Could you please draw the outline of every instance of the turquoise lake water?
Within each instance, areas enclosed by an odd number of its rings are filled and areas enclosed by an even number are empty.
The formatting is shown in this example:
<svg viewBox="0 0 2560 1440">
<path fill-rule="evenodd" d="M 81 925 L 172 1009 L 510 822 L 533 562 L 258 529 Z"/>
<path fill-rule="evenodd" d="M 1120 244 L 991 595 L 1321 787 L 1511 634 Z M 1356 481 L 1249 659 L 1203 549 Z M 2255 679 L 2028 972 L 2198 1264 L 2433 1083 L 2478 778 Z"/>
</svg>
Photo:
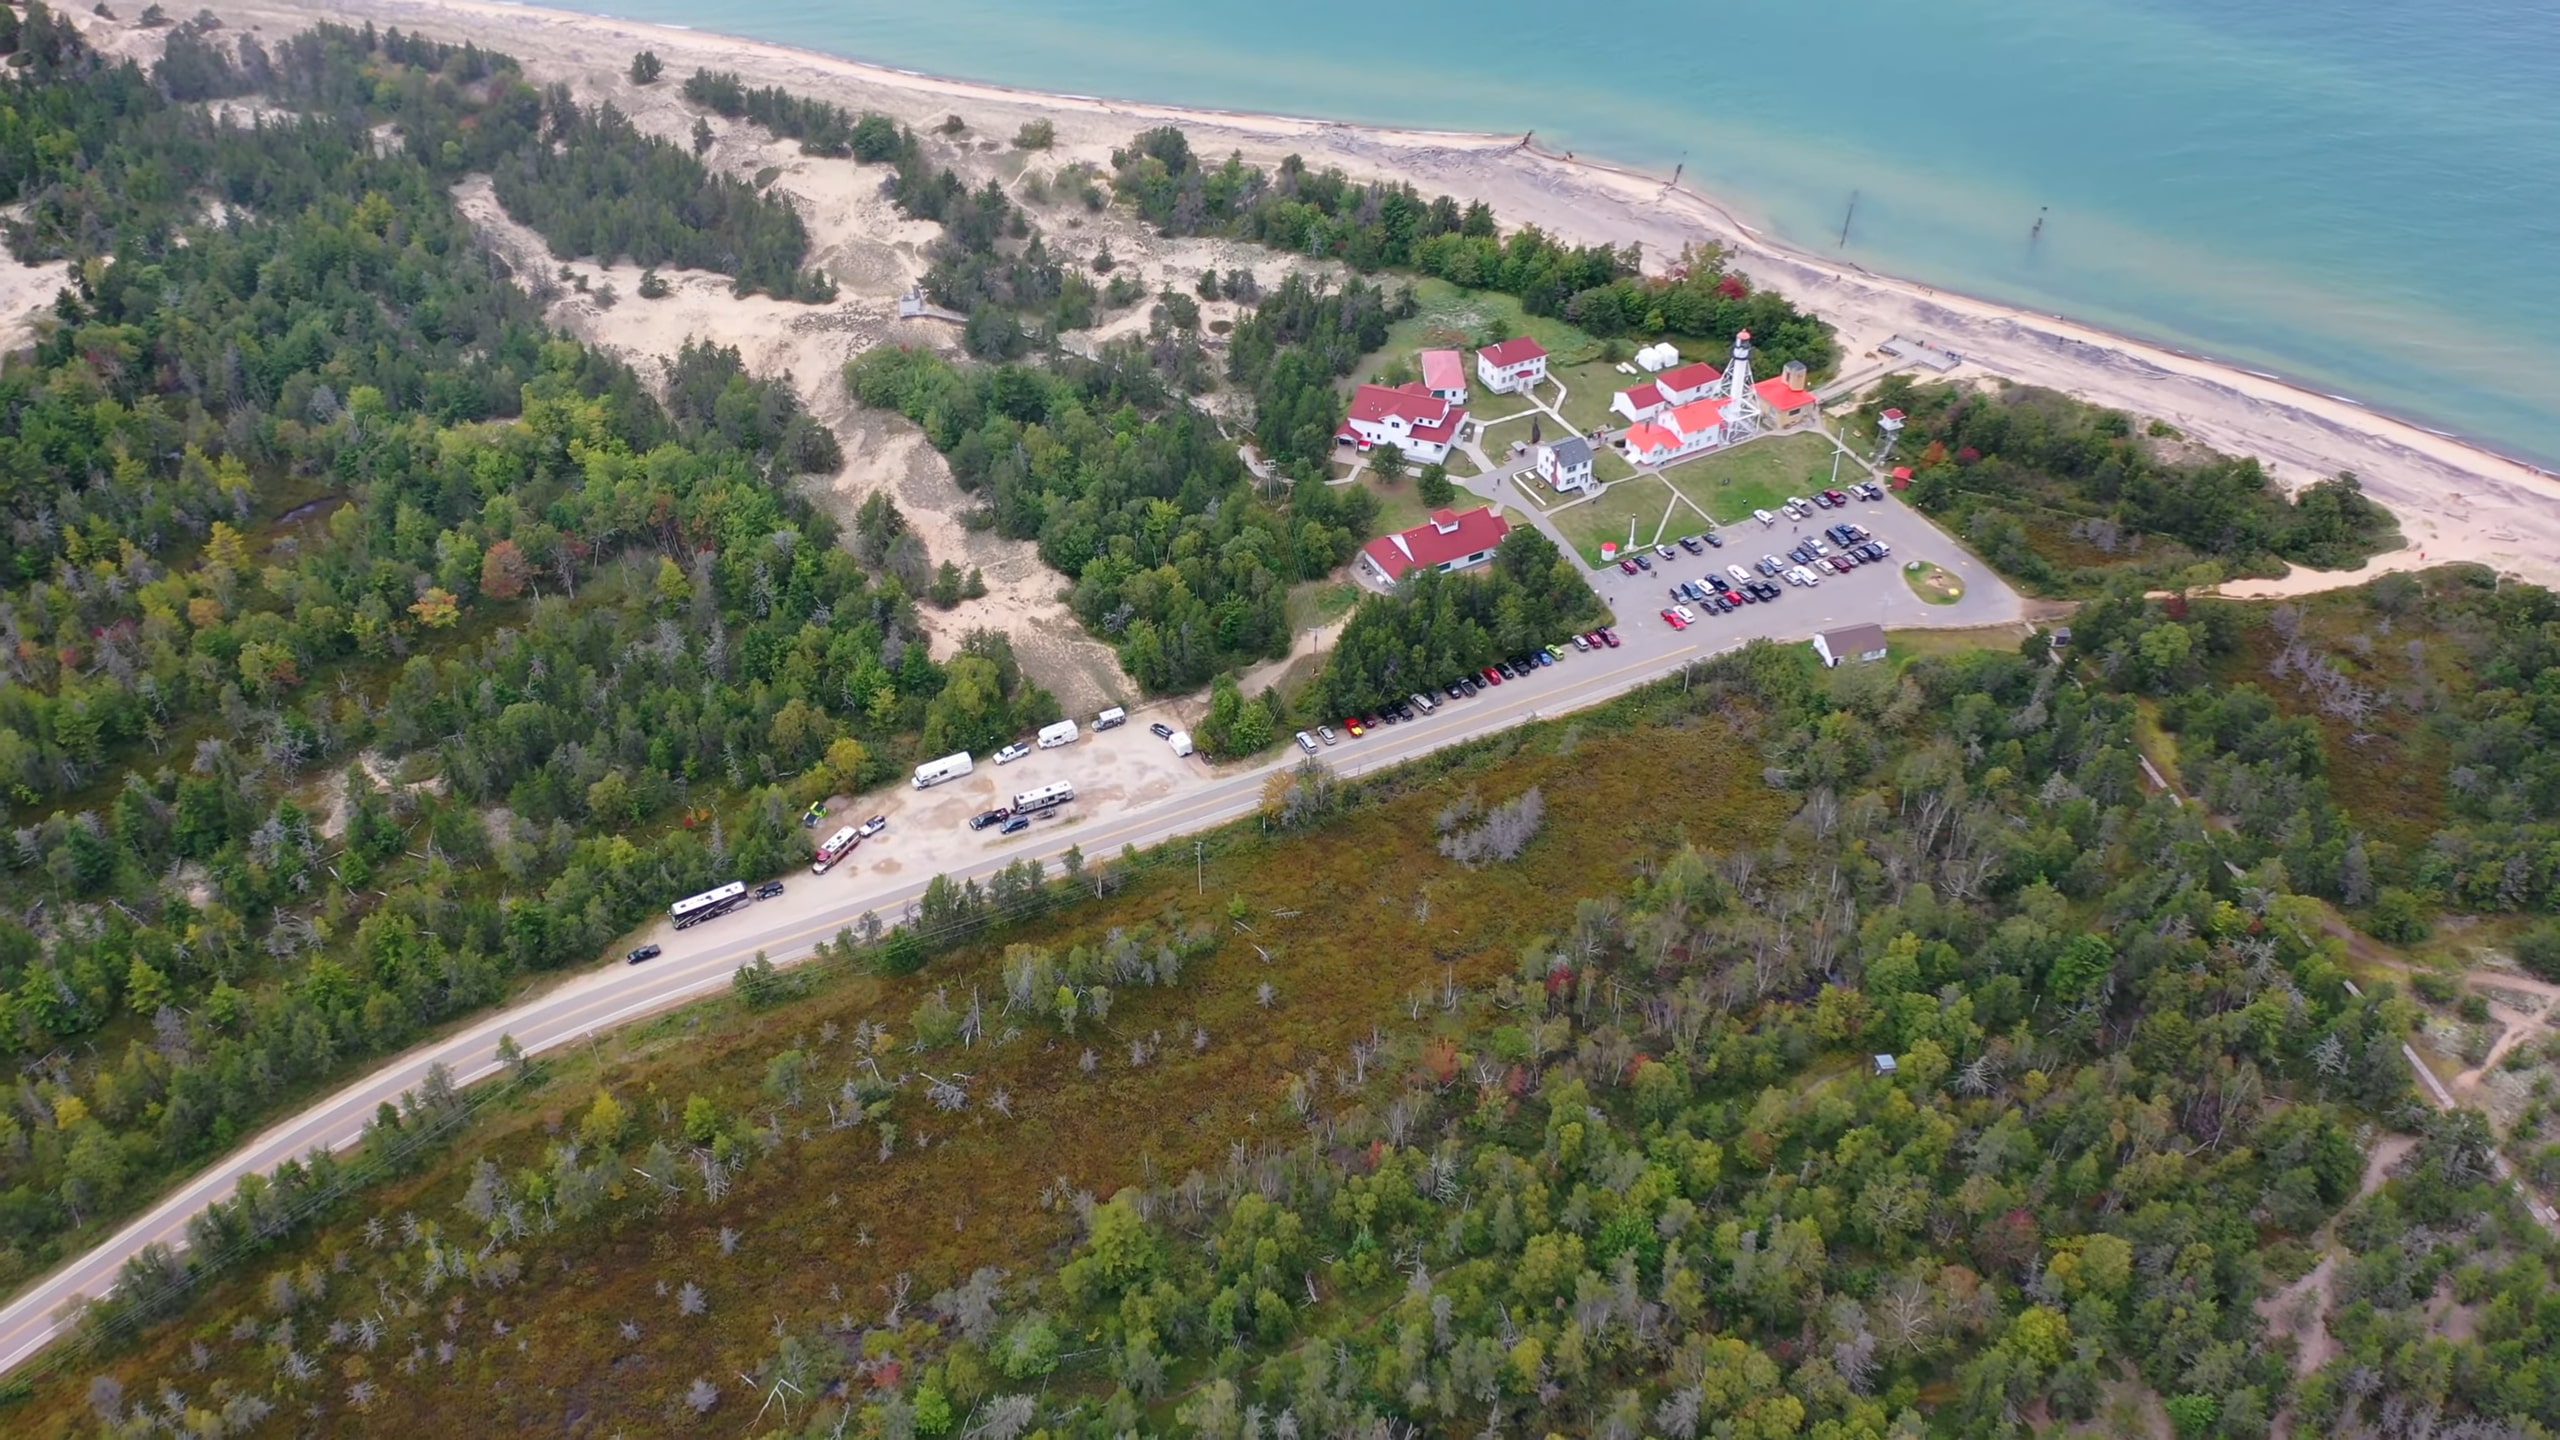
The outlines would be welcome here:
<svg viewBox="0 0 2560 1440">
<path fill-rule="evenodd" d="M 2263 6 L 2211 0 L 1833 0 L 1827 4 L 1629 0 L 1589 7 L 1515 0 L 1239 4 L 1232 0 L 909 0 L 748 0 L 715 9 L 668 0 L 615 0 L 572 7 L 733 33 L 912 69 L 1039 89 L 1390 124 L 1537 133 L 1542 144 L 1664 172 L 1685 159 L 1689 179 L 1786 241 L 1920 281 L 2096 323 L 2297 380 L 2548 465 L 2560 464 L 2560 5 L 2551 0 L 2347 0 Z M 1845 250 L 1835 243 L 1853 191 L 1859 197 Z"/>
</svg>

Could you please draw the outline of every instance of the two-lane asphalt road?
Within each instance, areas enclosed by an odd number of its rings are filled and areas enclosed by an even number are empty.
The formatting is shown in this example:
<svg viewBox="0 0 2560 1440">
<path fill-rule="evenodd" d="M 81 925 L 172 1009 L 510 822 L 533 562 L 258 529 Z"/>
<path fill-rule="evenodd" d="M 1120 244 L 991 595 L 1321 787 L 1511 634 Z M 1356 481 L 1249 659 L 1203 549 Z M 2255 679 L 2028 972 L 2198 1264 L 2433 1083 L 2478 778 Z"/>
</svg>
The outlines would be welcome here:
<svg viewBox="0 0 2560 1440">
<path fill-rule="evenodd" d="M 230 1197 L 240 1177 L 312 1151 L 353 1145 L 379 1105 L 417 1088 L 437 1062 L 465 1084 L 497 1071 L 496 1042 L 508 1034 L 528 1053 L 539 1053 L 717 990 L 760 951 L 776 964 L 795 963 L 868 911 L 892 921 L 922 894 L 928 879 L 863 876 L 821 910 L 759 923 L 760 906 L 664 937 L 665 954 L 642 966 L 609 963 L 399 1057 L 244 1143 L 91 1251 L 67 1264 L 0 1309 L 0 1372 L 36 1353 L 61 1331 L 56 1315 L 75 1298 L 103 1294 L 125 1261 L 152 1243 L 184 1247 L 186 1222 L 208 1204 Z M 1622 613 L 1623 648 L 1580 655 L 1404 724 L 1382 728 L 1324 751 L 1324 761 L 1345 776 L 1374 771 L 1509 725 L 1588 707 L 1753 638 L 1800 640 L 1825 627 L 1892 616 L 1889 623 L 1980 624 L 2016 618 L 2016 598 L 1995 580 L 1963 605 L 1925 614 L 1890 567 L 1878 566 L 1734 615 L 1708 618 L 1683 633 L 1668 629 L 1640 596 L 1659 587 L 1654 576 L 1627 582 L 1613 570 L 1592 577 Z M 982 877 L 1029 855 L 1053 868 L 1071 845 L 1099 861 L 1251 814 L 1271 773 L 1303 758 L 1293 745 L 1274 760 L 1225 773 L 1108 820 L 1037 824 L 1020 842 L 951 872 L 953 878 Z M 1934 541 L 1926 553 L 1957 548 L 1915 522 L 1908 539 Z"/>
</svg>

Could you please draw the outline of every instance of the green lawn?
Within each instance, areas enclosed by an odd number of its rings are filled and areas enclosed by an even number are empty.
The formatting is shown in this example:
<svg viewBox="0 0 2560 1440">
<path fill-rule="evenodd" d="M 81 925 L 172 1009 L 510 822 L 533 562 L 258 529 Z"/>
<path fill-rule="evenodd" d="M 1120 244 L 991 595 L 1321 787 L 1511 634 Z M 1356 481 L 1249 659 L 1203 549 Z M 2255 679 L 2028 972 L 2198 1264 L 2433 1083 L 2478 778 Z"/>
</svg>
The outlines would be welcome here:
<svg viewBox="0 0 2560 1440">
<path fill-rule="evenodd" d="M 1515 296 L 1498 292 L 1465 290 L 1442 279 L 1424 278 L 1416 283 L 1417 313 L 1393 325 L 1381 352 L 1369 358 L 1358 373 L 1366 377 L 1401 359 L 1419 370 L 1415 356 L 1421 348 L 1461 348 L 1472 351 L 1480 338 L 1488 334 L 1497 339 L 1526 334 L 1548 349 L 1558 363 L 1579 361 L 1596 354 L 1601 342 L 1561 319 L 1525 315 Z M 1487 398 L 1475 381 L 1472 352 L 1467 359 L 1472 404 Z"/>
<path fill-rule="evenodd" d="M 1587 435 L 1600 428 L 1617 428 L 1626 422 L 1609 409 L 1614 393 L 1641 383 L 1640 378 L 1622 375 L 1609 362 L 1595 360 L 1550 372 L 1568 388 L 1561 414 L 1577 432 Z"/>
<path fill-rule="evenodd" d="M 1649 545 L 1703 528 L 1705 520 L 1684 505 L 1673 508 L 1674 492 L 1656 477 L 1644 476 L 1604 487 L 1599 499 L 1558 512 L 1555 521 L 1589 565 L 1601 565 L 1600 543 L 1626 544 L 1632 519 L 1636 544 Z M 1664 522 L 1666 509 L 1672 512 L 1668 526 Z"/>
<path fill-rule="evenodd" d="M 1293 631 L 1301 631 L 1328 624 L 1349 612 L 1362 592 L 1359 586 L 1349 581 L 1313 580 L 1301 583 L 1291 588 L 1286 598 L 1286 610 Z"/>
<path fill-rule="evenodd" d="M 1776 510 L 1788 495 L 1804 495 L 1829 481 L 1835 446 L 1818 433 L 1756 439 L 1729 450 L 1712 452 L 1667 468 L 1660 476 L 1725 525 L 1750 518 L 1754 509 Z M 1865 477 L 1846 461 L 1841 465 L 1843 479 Z"/>
<path fill-rule="evenodd" d="M 1614 447 L 1594 447 L 1594 475 L 1603 485 L 1633 477 L 1637 472 L 1634 466 Z"/>
<path fill-rule="evenodd" d="M 1418 496 L 1419 482 L 1409 471 L 1406 477 L 1391 484 L 1382 483 L 1375 474 L 1364 474 L 1358 483 L 1379 501 L 1377 518 L 1372 528 L 1372 536 L 1397 532 L 1423 523 L 1428 512 Z"/>
</svg>

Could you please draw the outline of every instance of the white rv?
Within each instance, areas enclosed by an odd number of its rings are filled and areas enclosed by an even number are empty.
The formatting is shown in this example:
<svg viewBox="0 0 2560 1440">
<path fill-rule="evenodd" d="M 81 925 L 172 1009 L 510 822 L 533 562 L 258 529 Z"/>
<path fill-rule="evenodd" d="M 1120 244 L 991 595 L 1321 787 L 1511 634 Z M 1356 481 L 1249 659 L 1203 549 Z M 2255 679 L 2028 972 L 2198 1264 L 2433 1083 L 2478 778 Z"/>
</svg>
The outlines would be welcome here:
<svg viewBox="0 0 2560 1440">
<path fill-rule="evenodd" d="M 1099 730 L 1115 728 L 1125 723 L 1127 716 L 1124 708 L 1112 707 L 1100 711 L 1094 723 L 1094 729 Z"/>
<path fill-rule="evenodd" d="M 1037 742 L 1040 748 L 1056 748 L 1074 743 L 1081 737 L 1077 723 L 1070 719 L 1042 728 L 1037 735 Z"/>
<path fill-rule="evenodd" d="M 1191 756 L 1194 752 L 1193 742 L 1187 731 L 1175 730 L 1169 738 L 1168 742 L 1176 756 Z"/>
<path fill-rule="evenodd" d="M 914 772 L 914 786 L 918 789 L 928 788 L 939 783 L 969 775 L 974 768 L 971 756 L 964 751 L 919 765 Z"/>
</svg>

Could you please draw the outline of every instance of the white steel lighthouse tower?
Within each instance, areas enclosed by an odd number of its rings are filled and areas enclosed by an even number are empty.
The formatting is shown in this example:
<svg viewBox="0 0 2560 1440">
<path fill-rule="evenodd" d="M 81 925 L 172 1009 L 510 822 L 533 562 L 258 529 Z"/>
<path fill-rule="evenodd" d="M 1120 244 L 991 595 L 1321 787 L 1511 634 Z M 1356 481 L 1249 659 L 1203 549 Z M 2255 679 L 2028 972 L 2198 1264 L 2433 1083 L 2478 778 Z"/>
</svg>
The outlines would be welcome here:
<svg viewBox="0 0 2560 1440">
<path fill-rule="evenodd" d="M 1727 401 L 1723 416 L 1725 443 L 1731 445 L 1760 434 L 1765 427 L 1766 411 L 1753 386 L 1751 364 L 1752 343 L 1748 329 L 1737 332 L 1728 363 L 1710 393 Z"/>
</svg>

